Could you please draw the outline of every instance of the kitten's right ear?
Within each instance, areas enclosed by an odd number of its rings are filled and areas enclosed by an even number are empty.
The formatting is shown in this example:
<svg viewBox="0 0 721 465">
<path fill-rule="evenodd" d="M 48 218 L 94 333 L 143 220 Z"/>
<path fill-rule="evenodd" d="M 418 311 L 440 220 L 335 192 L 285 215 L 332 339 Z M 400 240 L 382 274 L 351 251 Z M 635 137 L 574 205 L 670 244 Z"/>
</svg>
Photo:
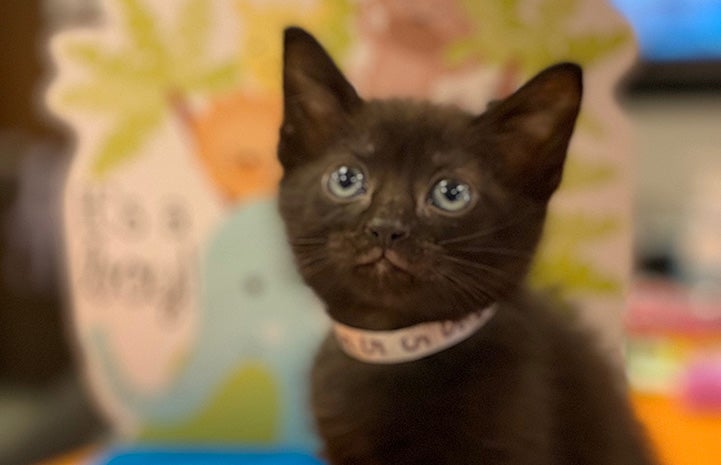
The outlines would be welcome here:
<svg viewBox="0 0 721 465">
<path fill-rule="evenodd" d="M 509 182 L 534 198 L 546 202 L 559 185 L 563 174 L 563 167 L 569 143 L 573 133 L 582 98 L 582 70 L 577 64 L 561 63 L 543 70 L 509 97 L 493 105 L 477 120 L 489 125 L 503 160 L 504 174 Z"/>
<path fill-rule="evenodd" d="M 283 73 L 284 117 L 281 133 L 281 147 L 285 139 L 291 139 L 296 143 L 302 143 L 309 153 L 320 151 L 347 117 L 361 105 L 362 101 L 352 86 L 346 79 L 328 54 L 315 38 L 301 28 L 291 26 L 285 30 L 284 39 Z M 279 150 L 280 162 L 286 167 L 294 162 L 292 154 L 285 150 Z"/>
</svg>

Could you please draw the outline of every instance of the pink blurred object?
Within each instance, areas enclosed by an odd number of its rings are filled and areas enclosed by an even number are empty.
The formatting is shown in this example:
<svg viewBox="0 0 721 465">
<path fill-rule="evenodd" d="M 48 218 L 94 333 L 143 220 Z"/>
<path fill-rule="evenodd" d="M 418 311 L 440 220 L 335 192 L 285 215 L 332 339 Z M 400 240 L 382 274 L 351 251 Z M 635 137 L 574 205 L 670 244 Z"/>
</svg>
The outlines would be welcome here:
<svg viewBox="0 0 721 465">
<path fill-rule="evenodd" d="M 721 355 L 715 357 L 702 359 L 691 364 L 686 371 L 684 378 L 681 385 L 681 396 L 683 403 L 692 409 L 706 412 L 721 413 Z"/>
<path fill-rule="evenodd" d="M 641 280 L 634 285 L 629 300 L 629 310 L 625 319 L 626 328 L 632 334 L 672 334 L 688 336 L 718 336 L 721 342 L 721 301 L 706 301 L 697 297 L 687 288 L 678 284 L 663 280 Z"/>
</svg>

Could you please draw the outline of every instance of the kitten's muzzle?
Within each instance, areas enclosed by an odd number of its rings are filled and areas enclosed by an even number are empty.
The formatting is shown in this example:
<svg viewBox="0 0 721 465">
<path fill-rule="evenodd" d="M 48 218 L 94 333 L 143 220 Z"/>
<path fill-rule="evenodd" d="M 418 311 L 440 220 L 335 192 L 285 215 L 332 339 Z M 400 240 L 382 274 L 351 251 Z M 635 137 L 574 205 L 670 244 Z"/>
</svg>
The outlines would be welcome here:
<svg viewBox="0 0 721 465">
<path fill-rule="evenodd" d="M 403 256 L 394 250 L 376 246 L 366 252 L 362 253 L 357 257 L 356 264 L 361 267 L 372 266 L 378 270 L 386 272 L 393 268 L 404 272 L 408 274 L 413 274 L 411 271 L 411 266 Z"/>
<path fill-rule="evenodd" d="M 366 234 L 371 237 L 374 242 L 381 246 L 386 248 L 390 247 L 404 239 L 408 238 L 410 234 L 410 229 L 399 221 L 380 218 L 374 218 L 367 223 L 365 230 Z"/>
</svg>

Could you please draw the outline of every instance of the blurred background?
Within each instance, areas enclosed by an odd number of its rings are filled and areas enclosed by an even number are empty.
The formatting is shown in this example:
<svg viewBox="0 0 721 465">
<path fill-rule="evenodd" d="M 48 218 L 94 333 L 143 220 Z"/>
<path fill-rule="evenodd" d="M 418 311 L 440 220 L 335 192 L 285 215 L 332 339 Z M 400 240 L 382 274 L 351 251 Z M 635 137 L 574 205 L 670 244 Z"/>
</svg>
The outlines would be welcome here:
<svg viewBox="0 0 721 465">
<path fill-rule="evenodd" d="M 78 447 L 101 434 L 105 427 L 94 412 L 80 383 L 77 361 L 73 356 L 66 319 L 61 242 L 60 205 L 61 191 L 69 158 L 71 141 L 58 125 L 52 123 L 41 109 L 42 85 L 47 78 L 46 54 L 43 41 L 50 30 L 72 21 L 85 21 L 93 8 L 90 2 L 64 2 L 56 7 L 52 1 L 0 2 L 0 84 L 0 465 L 29 463 L 61 451 Z"/>
<path fill-rule="evenodd" d="M 633 125 L 635 144 L 632 176 L 634 184 L 634 279 L 626 317 L 628 374 L 638 397 L 638 409 L 659 441 L 672 442 L 687 434 L 685 446 L 707 436 L 712 443 L 721 437 L 721 2 L 708 0 L 613 0 L 634 29 L 640 48 L 638 63 L 620 86 L 617 94 Z M 39 100 L 49 72 L 44 40 L 53 30 L 93 22 L 99 5 L 93 0 L 30 0 L 19 2 L 0 2 L 0 224 L 0 465 L 28 464 L 102 440 L 108 430 L 93 407 L 79 377 L 79 357 L 74 356 L 66 314 L 60 216 L 61 190 L 72 150 L 72 139 L 40 109 Z"/>
</svg>

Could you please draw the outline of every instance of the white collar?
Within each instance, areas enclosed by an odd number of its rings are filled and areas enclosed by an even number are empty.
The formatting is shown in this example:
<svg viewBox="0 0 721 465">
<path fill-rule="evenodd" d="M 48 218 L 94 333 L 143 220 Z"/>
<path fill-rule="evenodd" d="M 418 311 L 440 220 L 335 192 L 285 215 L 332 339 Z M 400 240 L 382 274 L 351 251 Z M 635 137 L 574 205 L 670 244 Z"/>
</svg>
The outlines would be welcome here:
<svg viewBox="0 0 721 465">
<path fill-rule="evenodd" d="M 496 312 L 496 306 L 490 306 L 483 310 L 473 313 L 458 321 L 439 321 L 423 323 L 395 330 L 385 331 L 374 331 L 355 328 L 336 322 L 332 323 L 332 330 L 343 351 L 351 357 L 363 362 L 377 364 L 390 364 L 414 361 L 435 354 L 455 345 L 468 338 L 486 324 Z"/>
</svg>

